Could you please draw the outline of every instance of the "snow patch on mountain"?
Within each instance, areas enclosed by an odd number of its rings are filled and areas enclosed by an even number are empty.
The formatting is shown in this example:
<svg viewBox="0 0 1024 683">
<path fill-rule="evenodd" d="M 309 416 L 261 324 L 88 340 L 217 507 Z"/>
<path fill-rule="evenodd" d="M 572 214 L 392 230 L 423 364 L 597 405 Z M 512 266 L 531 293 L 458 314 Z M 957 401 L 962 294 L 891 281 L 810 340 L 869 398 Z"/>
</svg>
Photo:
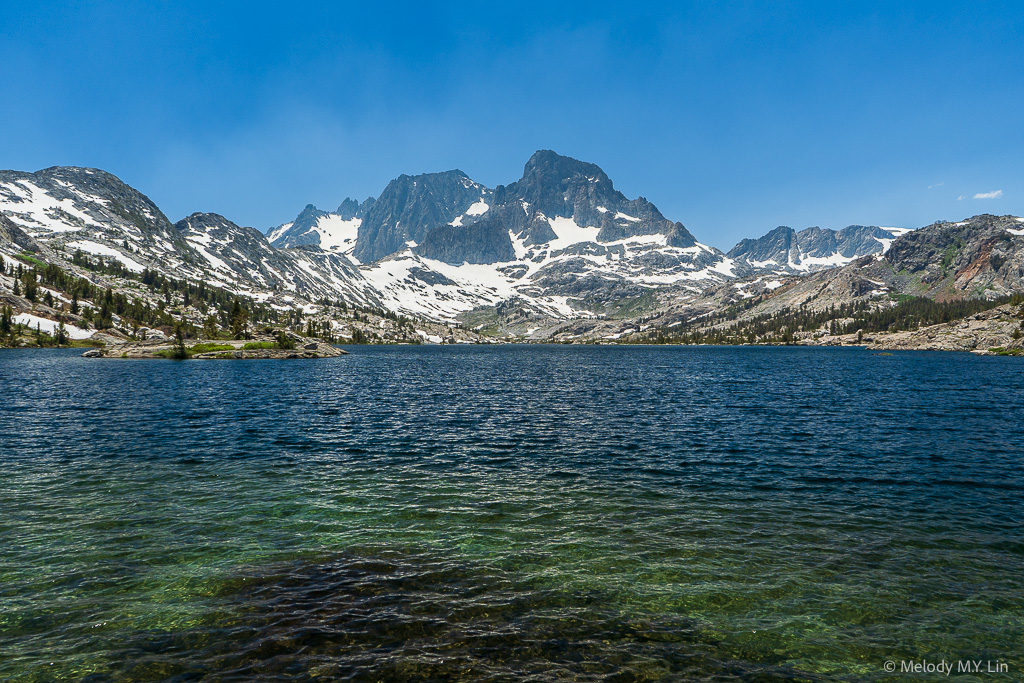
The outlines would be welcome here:
<svg viewBox="0 0 1024 683">
<path fill-rule="evenodd" d="M 33 330 L 38 329 L 43 332 L 52 336 L 56 333 L 60 323 L 56 321 L 34 315 L 27 313 L 21 313 L 12 317 L 13 323 L 24 325 Z M 95 334 L 95 330 L 86 330 L 69 324 L 65 324 L 65 330 L 71 340 L 81 340 L 90 338 Z"/>
<path fill-rule="evenodd" d="M 111 247 L 87 240 L 78 240 L 64 244 L 66 249 L 77 250 L 94 255 L 107 256 L 117 259 L 124 267 L 133 272 L 140 273 L 146 268 L 133 259 L 129 258 L 120 251 Z"/>
<path fill-rule="evenodd" d="M 597 236 L 600 231 L 597 227 L 586 227 L 578 225 L 573 218 L 556 217 L 547 219 L 557 238 L 546 244 L 551 250 L 563 249 L 569 246 L 585 242 L 597 242 Z"/>
<path fill-rule="evenodd" d="M 811 272 L 824 269 L 841 267 L 855 260 L 859 256 L 851 256 L 847 257 L 838 252 L 833 253 L 826 256 L 813 256 L 805 252 L 800 252 L 797 261 L 791 259 L 788 265 L 791 269 L 802 272 Z"/>
<path fill-rule="evenodd" d="M 891 234 L 892 238 L 877 237 L 873 238 L 883 245 L 882 254 L 887 253 L 895 239 L 912 231 L 912 229 L 895 227 L 886 227 L 880 226 L 880 229 Z"/>
<path fill-rule="evenodd" d="M 487 189 L 475 184 L 466 185 L 475 189 L 480 189 L 482 194 L 480 199 L 469 206 L 464 213 L 454 218 L 449 224 L 453 226 L 458 227 L 465 225 L 467 220 L 470 222 L 475 219 L 485 214 L 490 209 L 490 205 L 484 200 L 488 195 Z"/>
<path fill-rule="evenodd" d="M 278 240 L 287 233 L 290 228 L 294 225 L 294 222 L 287 222 L 275 228 L 272 228 L 267 234 L 267 238 L 272 244 Z"/>
<path fill-rule="evenodd" d="M 14 222 L 34 235 L 75 231 L 88 226 L 103 227 L 78 207 L 76 201 L 70 198 L 58 199 L 28 179 L 22 179 L 0 184 L 0 210 Z M 105 204 L 107 200 L 89 195 L 81 195 L 84 201 L 92 201 Z"/>
<path fill-rule="evenodd" d="M 336 214 L 328 214 L 319 218 L 314 228 L 319 236 L 321 249 L 349 252 L 354 248 L 362 218 L 354 218 L 346 220 Z"/>
</svg>

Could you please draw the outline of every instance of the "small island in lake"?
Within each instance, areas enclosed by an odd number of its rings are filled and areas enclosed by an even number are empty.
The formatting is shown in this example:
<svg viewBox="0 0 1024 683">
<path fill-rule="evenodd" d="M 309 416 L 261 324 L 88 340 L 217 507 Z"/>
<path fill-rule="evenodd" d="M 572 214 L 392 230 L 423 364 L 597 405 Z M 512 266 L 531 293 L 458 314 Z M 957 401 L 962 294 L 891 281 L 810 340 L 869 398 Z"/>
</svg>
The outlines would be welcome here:
<svg viewBox="0 0 1024 683">
<path fill-rule="evenodd" d="M 257 335 L 251 340 L 193 340 L 191 344 L 186 339 L 161 337 L 153 339 L 126 341 L 88 350 L 82 356 L 90 358 L 202 360 L 233 359 L 307 359 L 337 357 L 348 353 L 321 340 L 304 337 L 288 332 L 280 332 L 275 336 L 267 334 Z"/>
</svg>

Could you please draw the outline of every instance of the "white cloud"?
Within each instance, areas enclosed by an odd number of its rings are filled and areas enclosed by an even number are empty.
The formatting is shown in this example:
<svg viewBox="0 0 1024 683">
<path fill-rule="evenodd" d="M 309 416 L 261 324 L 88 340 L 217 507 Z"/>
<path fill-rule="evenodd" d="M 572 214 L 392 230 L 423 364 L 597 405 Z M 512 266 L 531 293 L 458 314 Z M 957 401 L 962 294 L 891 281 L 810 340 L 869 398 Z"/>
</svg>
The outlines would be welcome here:
<svg viewBox="0 0 1024 683">
<path fill-rule="evenodd" d="M 966 198 L 965 195 L 961 195 L 957 197 L 957 201 L 961 201 L 965 199 Z"/>
<path fill-rule="evenodd" d="M 989 192 L 983 193 L 977 193 L 972 197 L 975 199 L 993 199 L 1001 197 L 1003 193 L 1001 189 Z"/>
<path fill-rule="evenodd" d="M 929 185 L 928 188 L 929 190 L 934 188 L 943 186 L 944 185 L 944 181 L 942 181 L 935 184 Z"/>
</svg>

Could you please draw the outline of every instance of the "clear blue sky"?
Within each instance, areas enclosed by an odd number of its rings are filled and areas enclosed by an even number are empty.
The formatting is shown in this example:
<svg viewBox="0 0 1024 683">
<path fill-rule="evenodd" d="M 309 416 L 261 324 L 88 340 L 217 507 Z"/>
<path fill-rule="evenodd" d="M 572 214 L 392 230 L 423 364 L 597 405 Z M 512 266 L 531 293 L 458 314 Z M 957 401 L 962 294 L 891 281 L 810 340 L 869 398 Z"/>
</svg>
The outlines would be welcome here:
<svg viewBox="0 0 1024 683">
<path fill-rule="evenodd" d="M 377 195 L 394 175 L 459 168 L 487 186 L 514 181 L 533 150 L 547 148 L 601 165 L 626 196 L 645 196 L 705 242 L 728 250 L 741 237 L 761 235 L 777 225 L 839 227 L 855 223 L 917 227 L 938 219 L 955 220 L 982 212 L 1024 214 L 1024 12 L 1020 3 L 866 2 L 755 3 L 426 3 L 222 3 L 206 2 L 8 2 L 0 14 L 0 167 L 27 170 L 59 165 L 100 166 L 149 195 L 174 221 L 194 211 L 214 211 L 261 229 L 289 220 L 308 202 L 332 210 L 345 196 Z"/>
</svg>

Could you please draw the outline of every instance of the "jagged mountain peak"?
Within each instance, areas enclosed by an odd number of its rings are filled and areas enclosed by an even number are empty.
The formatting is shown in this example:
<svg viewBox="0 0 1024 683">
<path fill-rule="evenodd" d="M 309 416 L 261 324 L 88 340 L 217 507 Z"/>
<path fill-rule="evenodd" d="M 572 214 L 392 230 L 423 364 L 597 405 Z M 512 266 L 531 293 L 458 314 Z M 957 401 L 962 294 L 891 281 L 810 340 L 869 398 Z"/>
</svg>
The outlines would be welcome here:
<svg viewBox="0 0 1024 683">
<path fill-rule="evenodd" d="M 314 204 L 307 204 L 298 215 L 294 222 L 295 226 L 304 223 L 312 223 L 319 217 L 327 214 L 327 212 L 319 209 Z"/>
<path fill-rule="evenodd" d="M 495 191 L 495 203 L 499 205 L 523 201 L 534 213 L 539 212 L 549 217 L 575 217 L 577 210 L 583 212 L 581 225 L 599 225 L 601 218 L 596 207 L 610 205 L 615 207 L 628 202 L 626 197 L 614 189 L 612 182 L 600 167 L 595 164 L 560 155 L 550 150 L 539 150 L 532 155 L 525 165 L 522 177 L 517 181 L 507 186 L 498 186 Z"/>
<path fill-rule="evenodd" d="M 491 190 L 473 181 L 462 170 L 455 170 L 411 176 L 404 174 L 392 180 L 368 210 L 359 227 L 354 256 L 363 263 L 374 261 L 422 242 L 430 231 L 441 226 L 464 223 L 485 212 L 489 206 Z"/>
<path fill-rule="evenodd" d="M 339 206 L 335 213 L 340 216 L 343 220 L 350 220 L 354 218 L 363 218 L 375 202 L 375 198 L 371 196 L 360 202 L 352 198 L 346 197 Z"/>
<path fill-rule="evenodd" d="M 611 189 L 611 180 L 603 170 L 596 164 L 579 160 L 568 156 L 561 155 L 551 150 L 546 149 L 536 151 L 525 164 L 522 180 L 530 179 L 548 181 L 555 178 L 566 180 L 582 177 L 596 183 L 607 183 Z"/>
<path fill-rule="evenodd" d="M 539 244 L 555 239 L 557 235 L 551 224 L 552 219 L 570 218 L 576 226 L 600 228 L 595 240 L 601 244 L 646 235 L 666 235 L 672 246 L 687 248 L 696 244 L 696 239 L 680 224 L 667 220 L 655 206 L 642 196 L 632 201 L 616 189 L 607 175 L 598 165 L 558 154 L 550 150 L 539 150 L 528 160 L 521 179 L 507 186 L 499 186 L 494 193 L 494 205 L 511 207 L 507 214 L 513 232 L 526 238 L 528 244 Z"/>
</svg>

